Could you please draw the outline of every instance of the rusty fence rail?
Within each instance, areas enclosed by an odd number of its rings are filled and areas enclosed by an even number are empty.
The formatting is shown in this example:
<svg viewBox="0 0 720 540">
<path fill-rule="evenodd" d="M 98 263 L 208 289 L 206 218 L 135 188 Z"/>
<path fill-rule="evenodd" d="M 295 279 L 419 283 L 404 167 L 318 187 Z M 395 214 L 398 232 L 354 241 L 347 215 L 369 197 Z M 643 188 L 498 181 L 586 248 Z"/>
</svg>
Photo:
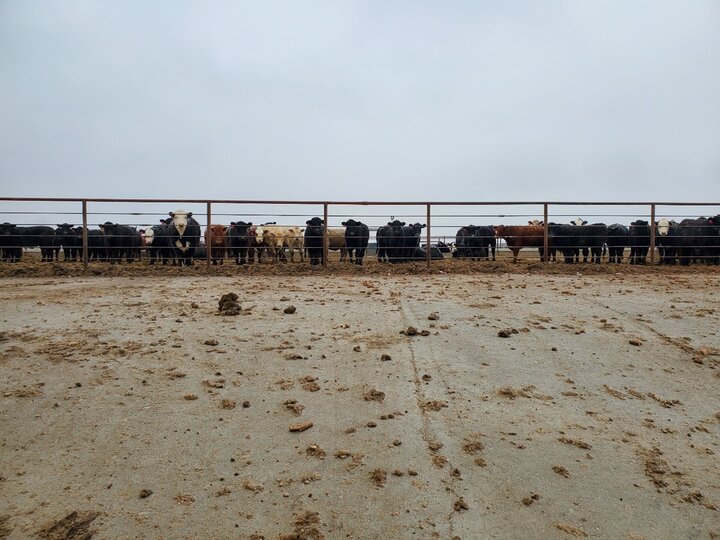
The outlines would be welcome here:
<svg viewBox="0 0 720 540">
<path fill-rule="evenodd" d="M 315 215 L 323 218 L 323 265 L 327 263 L 330 248 L 328 230 L 330 218 L 349 217 L 354 214 L 331 213 L 331 210 L 350 207 L 395 207 L 402 208 L 413 207 L 417 209 L 411 217 L 425 220 L 424 241 L 426 245 L 426 264 L 431 265 L 431 248 L 433 238 L 454 238 L 453 228 L 459 227 L 458 223 L 435 225 L 434 220 L 442 221 L 451 218 L 507 218 L 516 219 L 536 216 L 542 220 L 542 238 L 543 260 L 547 262 L 550 249 L 550 221 L 553 216 L 567 217 L 574 214 L 557 214 L 563 209 L 571 207 L 585 207 L 616 208 L 631 207 L 638 209 L 637 213 L 626 214 L 621 217 L 637 216 L 648 220 L 650 224 L 649 256 L 651 265 L 656 262 L 656 224 L 659 209 L 682 208 L 687 212 L 696 207 L 711 207 L 715 209 L 714 213 L 720 213 L 720 202 L 667 201 L 663 202 L 631 201 L 344 201 L 296 200 L 190 199 L 134 198 L 79 198 L 57 197 L 0 197 L 0 203 L 31 203 L 68 204 L 77 210 L 64 212 L 18 211 L 11 210 L 0 213 L 10 215 L 32 214 L 41 215 L 78 215 L 82 221 L 82 263 L 87 266 L 89 259 L 88 234 L 90 217 L 97 215 L 110 215 L 157 216 L 159 212 L 116 212 L 101 208 L 106 204 L 143 205 L 151 204 L 174 205 L 194 205 L 203 208 L 205 217 L 206 262 L 209 267 L 212 261 L 211 249 L 213 216 L 265 216 L 270 214 L 253 211 L 246 212 L 213 212 L 219 205 L 229 205 L 251 210 L 260 206 L 278 207 L 297 206 L 314 209 L 318 212 L 303 212 L 283 215 L 297 217 Z M 452 209 L 452 207 L 469 208 L 473 207 L 496 208 L 531 209 L 520 213 L 437 213 L 443 209 Z M 433 234 L 434 230 L 451 229 L 445 234 Z M 599 215 L 620 217 L 617 213 Z M 381 214 L 372 214 L 373 218 L 382 218 Z"/>
</svg>

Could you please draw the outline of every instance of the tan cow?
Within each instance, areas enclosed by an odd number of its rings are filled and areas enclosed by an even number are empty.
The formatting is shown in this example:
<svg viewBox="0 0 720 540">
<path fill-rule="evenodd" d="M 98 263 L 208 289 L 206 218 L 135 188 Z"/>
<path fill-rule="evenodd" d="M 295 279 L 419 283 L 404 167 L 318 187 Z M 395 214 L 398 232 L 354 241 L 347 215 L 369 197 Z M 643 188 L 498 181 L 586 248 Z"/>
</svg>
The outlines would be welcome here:
<svg viewBox="0 0 720 540">
<path fill-rule="evenodd" d="M 327 231 L 328 233 L 328 242 L 329 250 L 340 250 L 340 261 L 343 262 L 346 258 L 348 253 L 345 242 L 345 227 L 328 227 Z"/>
<path fill-rule="evenodd" d="M 262 256 L 263 250 L 269 258 L 274 262 L 279 260 L 286 261 L 285 249 L 289 249 L 290 261 L 294 261 L 294 253 L 297 249 L 300 254 L 301 260 L 304 260 L 303 239 L 302 231 L 299 227 L 289 226 L 280 226 L 272 224 L 258 226 L 256 229 L 256 239 L 258 246 L 258 261 L 262 260 Z"/>
</svg>

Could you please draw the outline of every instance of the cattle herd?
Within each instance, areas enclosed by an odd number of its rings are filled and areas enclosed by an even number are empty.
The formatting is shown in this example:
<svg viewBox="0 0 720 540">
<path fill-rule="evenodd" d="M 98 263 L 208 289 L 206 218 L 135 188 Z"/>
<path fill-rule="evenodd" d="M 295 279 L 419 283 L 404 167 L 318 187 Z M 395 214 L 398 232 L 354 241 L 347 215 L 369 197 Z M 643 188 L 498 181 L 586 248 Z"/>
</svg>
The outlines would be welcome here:
<svg viewBox="0 0 720 540">
<path fill-rule="evenodd" d="M 370 238 L 370 228 L 354 218 L 343 222 L 341 227 L 325 227 L 322 218 L 315 217 L 307 221 L 305 227 L 278 225 L 274 222 L 255 225 L 251 222 L 238 221 L 225 225 L 211 225 L 206 228 L 203 242 L 200 225 L 188 211 L 176 210 L 156 225 L 143 229 L 107 222 L 87 231 L 88 260 L 114 263 L 139 261 L 144 250 L 149 264 L 158 263 L 189 266 L 197 259 L 210 259 L 213 264 L 221 264 L 228 258 L 239 264 L 267 261 L 294 261 L 296 251 L 301 262 L 308 258 L 311 265 L 323 264 L 325 233 L 329 250 L 340 252 L 340 260 L 362 265 Z M 629 264 L 646 264 L 651 242 L 652 227 L 662 264 L 701 262 L 720 265 L 720 214 L 710 218 L 685 219 L 678 223 L 662 218 L 652 226 L 648 221 L 637 220 L 627 225 L 594 223 L 578 218 L 567 224 L 548 223 L 548 256 L 544 252 L 544 223 L 534 219 L 526 225 L 464 226 L 457 231 L 454 242 L 431 244 L 429 256 L 434 260 L 448 257 L 476 260 L 494 260 L 500 239 L 504 240 L 516 263 L 521 248 L 538 248 L 541 259 L 556 261 L 558 251 L 566 263 L 589 262 L 599 264 L 606 253 L 608 263 L 622 263 L 625 249 L 629 249 Z M 64 261 L 80 261 L 83 253 L 83 228 L 65 223 L 54 228 L 47 226 L 19 226 L 4 222 L 0 227 L 0 260 L 14 263 L 21 259 L 24 248 L 40 248 L 42 262 L 58 260 L 62 249 Z M 378 261 L 394 263 L 427 260 L 427 245 L 421 246 L 421 236 L 426 225 L 393 220 L 376 230 Z"/>
</svg>

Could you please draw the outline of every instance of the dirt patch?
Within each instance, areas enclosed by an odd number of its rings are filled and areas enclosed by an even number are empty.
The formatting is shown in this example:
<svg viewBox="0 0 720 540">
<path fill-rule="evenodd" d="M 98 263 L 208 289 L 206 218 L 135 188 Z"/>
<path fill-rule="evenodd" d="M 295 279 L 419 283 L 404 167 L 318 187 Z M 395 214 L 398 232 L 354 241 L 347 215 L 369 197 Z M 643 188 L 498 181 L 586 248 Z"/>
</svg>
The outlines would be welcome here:
<svg viewBox="0 0 720 540">
<path fill-rule="evenodd" d="M 422 410 L 428 412 L 426 411 L 431 411 L 435 412 L 439 411 L 444 408 L 447 408 L 448 406 L 447 402 L 439 400 L 430 400 L 425 402 L 421 406 Z"/>
<path fill-rule="evenodd" d="M 588 443 L 579 439 L 575 439 L 566 437 L 561 437 L 557 440 L 565 444 L 572 445 L 582 449 L 590 449 L 593 447 Z"/>
<path fill-rule="evenodd" d="M 561 531 L 576 537 L 586 537 L 589 535 L 585 531 L 569 523 L 559 522 L 554 525 L 557 529 Z"/>
<path fill-rule="evenodd" d="M 366 401 L 372 401 L 383 402 L 385 398 L 385 393 L 375 389 L 373 389 L 364 394 L 363 399 Z"/>
<path fill-rule="evenodd" d="M 384 487 L 387 481 L 387 477 L 388 475 L 386 471 L 382 469 L 375 469 L 370 471 L 369 475 L 371 480 L 376 487 Z"/>
<path fill-rule="evenodd" d="M 238 301 L 239 296 L 235 293 L 228 293 L 223 295 L 222 295 L 219 301 L 218 309 L 221 315 L 229 316 L 233 316 L 241 314 L 241 307 Z"/>
<path fill-rule="evenodd" d="M 295 400 L 288 400 L 284 402 L 285 408 L 290 411 L 296 416 L 300 416 L 304 410 L 304 406 L 299 403 Z"/>
<path fill-rule="evenodd" d="M 91 524 L 100 516 L 100 512 L 80 512 L 74 511 L 58 521 L 46 525 L 41 529 L 37 533 L 39 537 L 45 540 L 88 540 L 96 533 L 91 528 Z"/>
<path fill-rule="evenodd" d="M 547 401 L 554 399 L 550 396 L 549 396 L 535 392 L 536 386 L 531 384 L 521 388 L 514 388 L 507 385 L 496 390 L 496 394 L 498 395 L 512 400 L 518 397 L 531 398 Z"/>
</svg>

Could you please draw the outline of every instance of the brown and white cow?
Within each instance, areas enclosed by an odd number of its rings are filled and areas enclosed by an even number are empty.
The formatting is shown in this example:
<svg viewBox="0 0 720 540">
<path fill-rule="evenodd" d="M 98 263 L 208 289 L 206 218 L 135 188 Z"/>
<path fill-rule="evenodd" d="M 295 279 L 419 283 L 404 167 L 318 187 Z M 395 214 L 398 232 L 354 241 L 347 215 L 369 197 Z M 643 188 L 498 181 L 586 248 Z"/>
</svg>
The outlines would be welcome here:
<svg viewBox="0 0 720 540">
<path fill-rule="evenodd" d="M 227 235 L 228 231 L 228 227 L 223 225 L 210 225 L 205 232 L 205 242 L 208 252 L 208 256 L 212 260 L 212 264 L 223 264 L 223 262 L 226 257 L 228 245 L 228 240 Z"/>
</svg>

